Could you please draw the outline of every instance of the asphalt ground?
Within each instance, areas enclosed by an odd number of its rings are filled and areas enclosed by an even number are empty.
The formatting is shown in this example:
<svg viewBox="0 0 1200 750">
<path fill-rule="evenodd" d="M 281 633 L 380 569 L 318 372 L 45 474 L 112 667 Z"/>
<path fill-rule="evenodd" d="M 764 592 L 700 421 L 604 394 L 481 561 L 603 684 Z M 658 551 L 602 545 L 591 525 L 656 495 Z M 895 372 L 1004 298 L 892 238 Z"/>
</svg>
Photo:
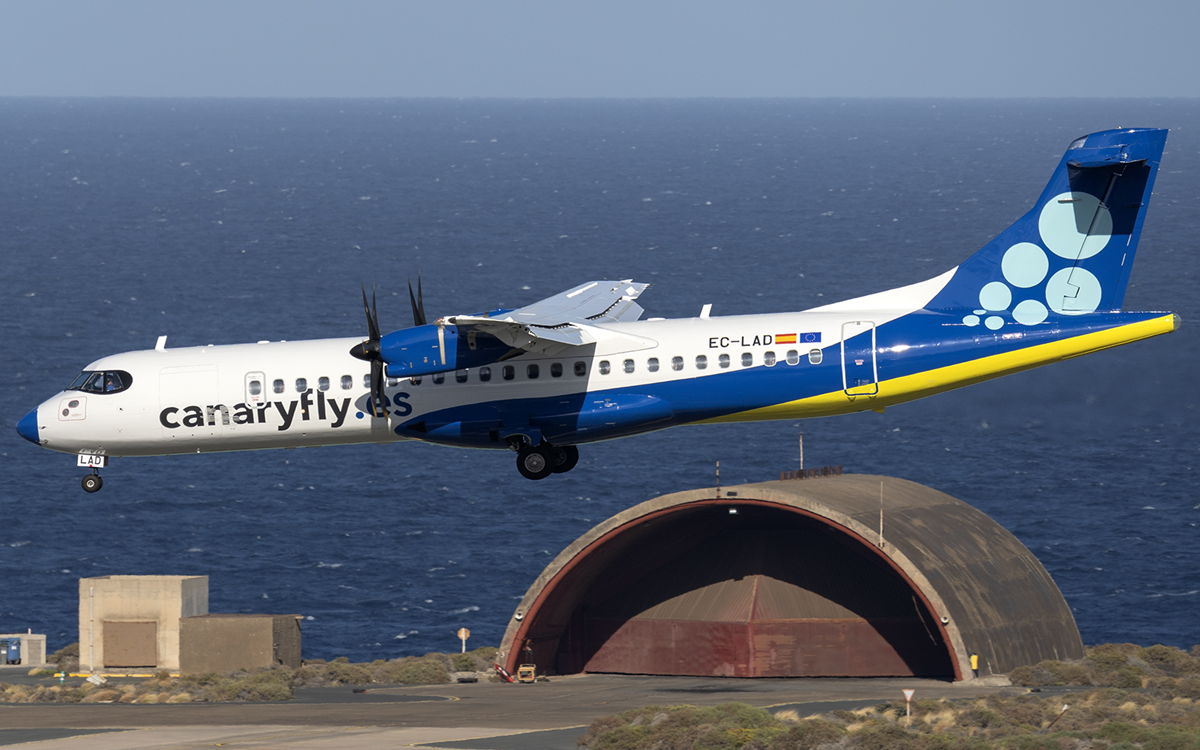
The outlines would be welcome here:
<svg viewBox="0 0 1200 750">
<path fill-rule="evenodd" d="M 89 704 L 0 704 L 0 746 L 37 741 L 39 750 L 150 750 L 221 746 L 231 748 L 286 748 L 290 750 L 352 750 L 384 746 L 457 748 L 461 750 L 578 750 L 575 741 L 593 720 L 628 709 L 652 705 L 713 705 L 735 701 L 776 711 L 793 710 L 802 715 L 870 706 L 883 701 L 903 699 L 903 688 L 914 688 L 918 698 L 961 698 L 998 693 L 1024 692 L 1018 688 L 989 687 L 980 684 L 894 678 L 803 678 L 744 680 L 723 678 L 610 675 L 574 675 L 531 684 L 472 683 L 448 685 L 373 688 L 357 693 L 351 688 L 298 688 L 295 700 L 265 703 Z"/>
</svg>

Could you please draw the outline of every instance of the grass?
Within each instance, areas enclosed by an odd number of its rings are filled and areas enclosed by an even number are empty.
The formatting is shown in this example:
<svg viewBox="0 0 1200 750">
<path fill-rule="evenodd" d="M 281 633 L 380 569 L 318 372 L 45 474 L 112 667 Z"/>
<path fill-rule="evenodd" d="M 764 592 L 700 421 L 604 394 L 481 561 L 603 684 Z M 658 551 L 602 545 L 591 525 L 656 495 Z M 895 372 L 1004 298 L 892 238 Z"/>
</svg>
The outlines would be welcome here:
<svg viewBox="0 0 1200 750">
<path fill-rule="evenodd" d="M 496 648 L 484 647 L 463 654 L 430 653 L 423 656 L 352 664 L 345 656 L 329 661 L 311 659 L 295 670 L 283 667 L 224 675 L 204 674 L 175 677 L 164 671 L 139 683 L 97 686 L 84 682 L 80 685 L 15 685 L 0 683 L 0 702 L 7 703 L 161 703 L 271 701 L 290 700 L 296 687 L 411 685 L 449 684 L 452 671 L 491 671 Z M 78 657 L 77 643 L 57 652 L 50 660 L 62 669 L 72 670 L 70 659 Z"/>
<path fill-rule="evenodd" d="M 1085 659 L 1073 662 L 1047 661 L 1014 670 L 1009 677 L 1015 684 L 1029 687 L 1069 685 L 1092 689 L 1049 698 L 1033 693 L 952 700 L 917 700 L 912 703 L 912 726 L 906 726 L 904 701 L 892 701 L 857 711 L 839 711 L 802 719 L 792 710 L 775 714 L 738 703 L 700 709 L 692 706 L 651 706 L 597 719 L 576 743 L 592 750 L 946 750 L 1200 750 L 1200 645 L 1188 652 L 1162 645 L 1107 644 L 1086 649 Z"/>
</svg>

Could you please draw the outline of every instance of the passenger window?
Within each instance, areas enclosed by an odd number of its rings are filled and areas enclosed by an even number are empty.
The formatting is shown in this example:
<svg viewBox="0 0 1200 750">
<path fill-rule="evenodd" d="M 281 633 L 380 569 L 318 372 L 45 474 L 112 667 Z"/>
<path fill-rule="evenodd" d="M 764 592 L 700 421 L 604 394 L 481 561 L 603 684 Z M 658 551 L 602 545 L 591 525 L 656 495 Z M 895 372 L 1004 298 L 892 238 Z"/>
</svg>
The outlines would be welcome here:
<svg viewBox="0 0 1200 750">
<path fill-rule="evenodd" d="M 672 370 L 677 371 L 682 371 L 684 364 L 684 359 L 680 356 L 676 356 L 672 358 Z"/>
<path fill-rule="evenodd" d="M 786 354 L 786 360 L 789 365 L 794 365 L 798 364 L 799 360 L 799 353 L 795 350 L 789 350 Z"/>
<path fill-rule="evenodd" d="M 304 393 L 307 389 L 307 380 L 304 378 L 298 378 L 295 382 L 296 391 L 299 393 Z"/>
<path fill-rule="evenodd" d="M 813 349 L 809 351 L 808 357 L 810 364 L 820 364 L 823 359 L 823 353 L 821 349 Z"/>
<path fill-rule="evenodd" d="M 445 372 L 440 372 L 432 374 L 431 379 L 434 384 L 443 384 L 445 377 Z"/>
<path fill-rule="evenodd" d="M 262 385 L 260 381 L 256 380 L 252 380 L 249 384 L 249 392 L 252 396 L 256 396 L 262 394 Z"/>
<path fill-rule="evenodd" d="M 414 376 L 409 378 L 410 384 L 414 386 L 421 386 L 423 379 L 419 376 Z"/>
<path fill-rule="evenodd" d="M 394 377 L 386 377 L 386 385 L 389 387 L 396 387 L 399 383 L 399 379 Z"/>
<path fill-rule="evenodd" d="M 457 383 L 466 383 L 468 380 L 468 370 L 464 369 L 460 369 L 455 372 L 455 378 Z"/>
<path fill-rule="evenodd" d="M 719 356 L 719 368 L 728 368 L 730 365 L 730 356 L 724 353 Z"/>
<path fill-rule="evenodd" d="M 611 370 L 611 366 L 609 361 L 605 360 L 599 363 L 599 371 L 601 375 L 605 375 L 609 374 Z"/>
<path fill-rule="evenodd" d="M 707 357 L 704 355 L 698 355 L 695 361 L 697 370 L 703 370 L 707 368 Z"/>
<path fill-rule="evenodd" d="M 510 365 L 507 365 L 502 367 L 502 378 L 507 381 L 513 380 L 515 376 L 515 371 L 514 367 Z"/>
<path fill-rule="evenodd" d="M 323 376 L 319 378 L 318 385 L 320 391 L 328 391 L 330 387 L 330 381 L 328 377 Z"/>
<path fill-rule="evenodd" d="M 369 372 L 363 376 L 363 388 L 371 388 L 371 376 Z M 275 381 L 279 383 L 283 381 Z M 276 392 L 282 392 L 281 390 Z"/>
<path fill-rule="evenodd" d="M 581 361 L 574 362 L 574 374 L 579 377 L 585 376 L 587 371 L 587 367 L 585 362 Z"/>
<path fill-rule="evenodd" d="M 625 373 L 633 373 L 635 370 L 635 365 L 634 360 L 630 359 L 626 359 L 623 363 L 623 368 Z"/>
<path fill-rule="evenodd" d="M 539 376 L 539 366 L 536 364 L 529 364 L 527 367 L 527 377 L 530 379 L 537 379 Z"/>
<path fill-rule="evenodd" d="M 753 365 L 753 354 L 749 352 L 744 352 L 741 356 L 741 365 L 744 367 L 749 367 Z"/>
<path fill-rule="evenodd" d="M 480 382 L 489 382 L 491 378 L 491 372 L 490 367 L 484 366 L 479 368 L 478 373 Z"/>
<path fill-rule="evenodd" d="M 556 362 L 551 364 L 550 372 L 552 377 L 557 378 L 562 376 L 563 372 L 563 367 L 561 363 Z"/>
<path fill-rule="evenodd" d="M 344 390 L 349 390 L 352 388 L 353 380 L 350 375 L 343 375 L 341 378 L 341 388 Z"/>
<path fill-rule="evenodd" d="M 659 360 L 656 358 L 650 358 L 647 362 L 647 368 L 649 372 L 657 372 L 659 368 Z"/>
<path fill-rule="evenodd" d="M 776 354 L 772 351 L 766 351 L 764 355 L 763 361 L 766 366 L 770 367 L 775 365 L 776 361 Z"/>
<path fill-rule="evenodd" d="M 283 379 L 277 379 L 273 381 L 273 389 L 276 394 L 280 394 L 284 393 L 285 389 L 285 385 Z M 369 388 L 369 376 L 367 376 L 367 385 Z"/>
</svg>

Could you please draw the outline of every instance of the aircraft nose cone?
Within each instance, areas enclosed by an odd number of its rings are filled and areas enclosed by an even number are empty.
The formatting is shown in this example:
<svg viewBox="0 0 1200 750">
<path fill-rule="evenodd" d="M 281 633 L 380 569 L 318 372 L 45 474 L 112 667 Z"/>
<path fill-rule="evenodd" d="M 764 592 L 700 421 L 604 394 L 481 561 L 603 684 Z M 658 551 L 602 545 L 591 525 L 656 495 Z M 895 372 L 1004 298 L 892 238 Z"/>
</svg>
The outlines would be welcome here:
<svg viewBox="0 0 1200 750">
<path fill-rule="evenodd" d="M 37 420 L 37 409 L 35 408 L 17 422 L 17 433 L 29 441 L 40 445 Z"/>
</svg>

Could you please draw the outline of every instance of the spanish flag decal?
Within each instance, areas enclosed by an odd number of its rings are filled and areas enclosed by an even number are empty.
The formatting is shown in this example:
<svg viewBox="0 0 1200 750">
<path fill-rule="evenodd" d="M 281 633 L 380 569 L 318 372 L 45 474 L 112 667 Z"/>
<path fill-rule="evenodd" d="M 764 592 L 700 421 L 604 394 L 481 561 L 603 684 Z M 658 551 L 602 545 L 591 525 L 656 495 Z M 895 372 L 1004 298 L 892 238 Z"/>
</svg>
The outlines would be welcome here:
<svg viewBox="0 0 1200 750">
<path fill-rule="evenodd" d="M 793 333 L 775 335 L 774 340 L 775 344 L 817 343 L 821 342 L 821 332 L 806 332 L 801 334 Z"/>
</svg>

